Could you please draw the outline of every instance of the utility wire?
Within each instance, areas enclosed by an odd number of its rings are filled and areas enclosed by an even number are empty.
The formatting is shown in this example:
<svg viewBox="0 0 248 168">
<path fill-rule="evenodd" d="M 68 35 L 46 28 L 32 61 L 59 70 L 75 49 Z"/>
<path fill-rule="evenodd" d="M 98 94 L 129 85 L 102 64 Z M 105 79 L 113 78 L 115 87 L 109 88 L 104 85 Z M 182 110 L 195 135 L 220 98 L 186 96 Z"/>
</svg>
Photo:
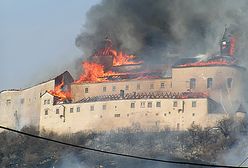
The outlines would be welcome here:
<svg viewBox="0 0 248 168">
<path fill-rule="evenodd" d="M 243 165 L 248 159 L 248 155 L 239 165 L 239 167 Z"/>
<path fill-rule="evenodd" d="M 208 164 L 189 162 L 182 162 L 169 160 L 165 160 L 152 158 L 145 157 L 133 155 L 131 155 L 119 153 L 107 151 L 97 149 L 83 146 L 73 144 L 60 141 L 36 135 L 31 134 L 13 129 L 6 127 L 0 125 L 0 128 L 6 130 L 20 134 L 31 137 L 56 143 L 72 147 L 79 148 L 87 150 L 96 152 L 101 153 L 118 156 L 132 158 L 137 159 L 150 161 L 157 162 L 175 164 L 186 165 L 192 165 L 206 167 L 213 167 L 232 168 L 238 168 L 237 166 L 221 165 Z M 245 168 L 244 166 L 243 168 Z"/>
</svg>

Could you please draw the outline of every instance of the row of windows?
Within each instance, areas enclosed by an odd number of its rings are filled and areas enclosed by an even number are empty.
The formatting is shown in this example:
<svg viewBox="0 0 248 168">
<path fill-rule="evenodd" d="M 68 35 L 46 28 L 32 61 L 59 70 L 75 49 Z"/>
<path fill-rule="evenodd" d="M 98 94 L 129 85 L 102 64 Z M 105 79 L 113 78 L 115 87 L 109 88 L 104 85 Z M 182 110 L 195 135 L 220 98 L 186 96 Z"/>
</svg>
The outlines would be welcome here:
<svg viewBox="0 0 248 168">
<path fill-rule="evenodd" d="M 141 108 L 145 108 L 145 104 L 146 102 L 140 102 L 140 106 Z M 152 102 L 147 102 L 147 107 L 150 108 L 152 108 Z M 156 102 L 156 107 L 161 107 L 161 102 Z M 133 108 L 135 108 L 135 104 L 136 103 L 132 102 L 130 107 Z"/>
<path fill-rule="evenodd" d="M 70 108 L 70 113 L 73 113 L 74 112 L 74 108 Z M 77 107 L 76 110 L 76 112 L 80 112 L 80 107 Z M 45 109 L 45 115 L 48 115 L 48 109 Z M 120 114 L 114 114 L 114 117 L 120 117 Z M 60 110 L 58 109 L 56 109 L 56 114 L 59 114 Z M 91 106 L 92 110 L 94 110 L 94 106 Z M 164 116 L 167 116 L 167 113 L 164 113 Z M 192 113 L 192 116 L 195 116 L 195 113 Z M 160 113 L 156 113 L 156 116 L 160 115 L 158 114 Z M 171 113 L 172 112 L 168 112 L 169 116 Z M 129 117 L 129 114 L 127 114 L 127 117 Z M 145 114 L 146 116 L 148 115 L 146 114 Z M 156 102 L 159 103 L 161 102 Z M 107 106 L 102 106 L 105 107 Z M 102 119 L 102 116 L 101 117 Z"/>
<path fill-rule="evenodd" d="M 122 115 L 120 114 L 114 114 L 114 117 L 120 117 Z M 167 115 L 167 114 L 168 113 L 164 113 L 165 118 Z M 154 114 L 157 116 L 159 116 L 159 113 Z M 193 118 L 195 115 L 195 113 L 192 113 Z M 171 113 L 170 111 L 168 114 L 170 115 Z M 129 114 L 127 114 L 127 117 L 129 117 Z M 145 115 L 147 116 L 147 112 Z M 101 117 L 102 119 L 102 116 Z"/>
<path fill-rule="evenodd" d="M 192 106 L 194 109 L 197 105 L 197 101 L 192 101 Z M 145 108 L 145 103 L 147 102 L 140 102 L 140 106 L 141 108 Z M 173 107 L 177 107 L 178 106 L 178 102 L 176 101 L 173 102 Z M 148 102 L 147 105 L 148 108 L 152 108 L 152 102 Z M 156 102 L 156 107 L 161 107 L 161 102 Z M 132 102 L 130 107 L 133 108 L 135 108 L 135 104 L 136 103 Z"/>
<path fill-rule="evenodd" d="M 107 92 L 107 87 L 105 86 L 103 86 L 102 90 L 103 92 Z M 160 83 L 160 88 L 165 88 L 165 83 Z M 89 93 L 89 88 L 85 88 L 84 91 L 84 93 Z M 141 89 L 141 85 L 139 84 L 138 83 L 136 89 L 139 90 Z M 125 90 L 128 91 L 129 89 L 129 85 L 125 85 Z M 116 90 L 116 86 L 112 86 L 112 91 L 115 92 Z M 154 84 L 150 84 L 150 89 L 154 89 Z"/>
<path fill-rule="evenodd" d="M 140 108 L 144 108 L 146 107 L 146 103 L 145 101 L 141 101 L 143 102 L 140 102 Z M 153 106 L 153 102 L 147 102 L 147 109 L 148 108 L 152 108 Z M 192 101 L 192 106 L 194 109 L 197 105 L 197 101 Z M 131 102 L 130 107 L 131 108 L 135 108 L 136 104 L 135 102 Z M 159 101 L 157 102 L 156 103 L 156 107 L 159 108 L 161 107 L 161 102 Z M 91 105 L 89 110 L 92 111 L 96 110 L 95 109 L 95 106 L 93 105 Z M 173 102 L 173 107 L 177 107 L 178 106 L 178 102 L 176 101 Z M 106 104 L 103 104 L 102 106 L 102 110 L 106 110 L 107 107 Z M 74 108 L 72 106 L 70 109 L 70 113 L 73 113 L 74 112 Z M 76 112 L 80 112 L 80 107 L 76 107 Z M 59 114 L 59 109 L 56 109 L 56 114 Z M 46 102 L 48 101 L 46 100 L 45 100 Z M 117 108 L 117 106 L 114 107 Z M 47 115 L 46 113 L 45 115 Z"/>
<path fill-rule="evenodd" d="M 195 89 L 196 87 L 196 79 L 195 78 L 191 78 L 190 81 L 190 89 Z M 210 89 L 212 88 L 213 84 L 213 78 L 207 78 L 207 88 Z M 228 88 L 231 88 L 232 86 L 232 78 L 227 78 L 227 79 L 226 83 Z"/>
</svg>

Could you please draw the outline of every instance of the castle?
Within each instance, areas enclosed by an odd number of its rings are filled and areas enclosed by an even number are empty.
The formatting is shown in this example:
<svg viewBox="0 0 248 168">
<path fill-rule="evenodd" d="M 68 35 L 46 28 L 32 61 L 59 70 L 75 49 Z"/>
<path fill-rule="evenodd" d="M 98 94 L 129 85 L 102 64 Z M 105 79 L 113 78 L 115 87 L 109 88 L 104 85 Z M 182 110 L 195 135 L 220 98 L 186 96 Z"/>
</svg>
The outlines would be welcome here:
<svg viewBox="0 0 248 168">
<path fill-rule="evenodd" d="M 204 127 L 214 127 L 219 120 L 233 116 L 238 119 L 244 118 L 247 115 L 243 109 L 244 100 L 243 93 L 243 75 L 246 69 L 238 65 L 233 55 L 233 50 L 232 46 L 226 46 L 226 43 L 221 43 L 221 55 L 206 56 L 199 58 L 194 58 L 182 59 L 169 69 L 162 69 L 171 72 L 168 76 L 156 71 L 146 71 L 141 61 L 133 61 L 134 57 L 126 55 L 121 52 L 115 52 L 110 44 L 92 56 L 90 61 L 83 64 L 84 70 L 84 74 L 80 76 L 80 79 L 75 81 L 67 71 L 60 75 L 45 82 L 36 85 L 32 87 L 20 90 L 5 90 L 0 92 L 0 125 L 7 126 L 13 128 L 19 128 L 24 125 L 32 125 L 38 127 L 41 131 L 44 130 L 54 131 L 58 133 L 72 133 L 89 130 L 98 131 L 106 131 L 130 127 L 138 127 L 147 131 L 156 129 L 185 130 L 193 124 L 198 124 Z"/>
</svg>

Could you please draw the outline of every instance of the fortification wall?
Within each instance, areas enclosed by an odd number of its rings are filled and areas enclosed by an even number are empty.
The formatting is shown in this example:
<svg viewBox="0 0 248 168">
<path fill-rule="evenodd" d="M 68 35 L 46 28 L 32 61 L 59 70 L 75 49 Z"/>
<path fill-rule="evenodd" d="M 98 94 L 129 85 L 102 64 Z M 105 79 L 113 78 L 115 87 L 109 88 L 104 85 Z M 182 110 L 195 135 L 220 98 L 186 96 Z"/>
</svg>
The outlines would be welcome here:
<svg viewBox="0 0 248 168">
<path fill-rule="evenodd" d="M 47 104 L 43 104 L 54 97 L 47 93 L 42 98 L 40 129 L 54 131 L 58 133 L 70 133 L 89 130 L 102 131 L 115 130 L 119 128 L 131 127 L 134 125 L 139 125 L 143 130 L 162 129 L 168 128 L 172 130 L 185 130 L 190 127 L 192 123 L 199 124 L 204 127 L 213 125 L 217 120 L 214 118 L 209 118 L 208 109 L 208 98 L 190 99 L 141 99 L 121 100 L 98 102 L 78 103 L 54 105 L 51 103 Z M 220 118 L 224 115 L 223 114 L 219 114 Z"/>
<path fill-rule="evenodd" d="M 243 104 L 243 95 L 244 86 L 243 77 L 245 69 L 240 67 L 234 66 L 210 66 L 206 67 L 195 67 L 173 68 L 172 71 L 172 89 L 177 92 L 181 92 L 189 90 L 193 92 L 204 92 L 209 94 L 210 98 L 221 104 L 226 111 L 227 112 L 235 112 L 241 104 Z"/>
<path fill-rule="evenodd" d="M 23 90 L 17 91 L 4 91 L 0 93 L 0 107 L 1 111 L 0 116 L 0 124 L 9 127 L 13 128 L 18 129 L 22 128 L 25 125 L 32 125 L 37 127 L 39 126 L 40 114 L 40 110 L 41 108 L 40 103 L 42 94 L 43 94 L 47 91 L 45 90 L 50 90 L 54 89 L 55 80 L 51 80 Z"/>
</svg>

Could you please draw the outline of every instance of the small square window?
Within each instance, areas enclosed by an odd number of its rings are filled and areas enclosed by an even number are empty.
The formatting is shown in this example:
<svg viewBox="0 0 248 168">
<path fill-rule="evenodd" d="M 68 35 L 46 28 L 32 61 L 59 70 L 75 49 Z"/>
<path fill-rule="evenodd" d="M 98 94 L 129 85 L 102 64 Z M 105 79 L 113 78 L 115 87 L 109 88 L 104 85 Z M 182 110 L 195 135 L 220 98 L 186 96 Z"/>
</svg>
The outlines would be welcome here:
<svg viewBox="0 0 248 168">
<path fill-rule="evenodd" d="M 59 114 L 59 109 L 56 109 L 56 114 Z"/>
<path fill-rule="evenodd" d="M 197 102 L 196 101 L 192 101 L 192 107 L 196 107 L 197 106 Z"/>
<path fill-rule="evenodd" d="M 140 84 L 137 84 L 137 90 L 140 90 Z"/>
<path fill-rule="evenodd" d="M 165 88 L 165 83 L 161 83 L 160 86 L 160 88 Z"/>
<path fill-rule="evenodd" d="M 164 113 L 164 116 L 166 116 L 166 113 Z"/>
<path fill-rule="evenodd" d="M 161 107 L 161 102 L 156 102 L 156 107 Z"/>
<path fill-rule="evenodd" d="M 70 113 L 73 113 L 73 110 L 75 109 L 71 108 L 70 109 Z"/>
<path fill-rule="evenodd" d="M 85 93 L 88 93 L 89 91 L 88 87 L 87 89 L 86 87 L 84 90 Z"/>
<path fill-rule="evenodd" d="M 156 116 L 160 115 L 158 114 L 160 113 L 156 113 Z"/>
<path fill-rule="evenodd" d="M 195 116 L 195 113 L 192 113 L 192 116 Z"/>
<path fill-rule="evenodd" d="M 103 106 L 102 104 L 102 109 L 105 110 L 106 110 L 106 104 L 104 104 Z"/>
<path fill-rule="evenodd" d="M 125 90 L 129 90 L 129 85 L 126 85 L 125 88 Z"/>
<path fill-rule="evenodd" d="M 145 102 L 141 102 L 140 106 L 141 108 L 145 108 Z"/>
<path fill-rule="evenodd" d="M 135 108 L 135 103 L 131 103 L 131 108 Z"/>
<path fill-rule="evenodd" d="M 91 105 L 90 107 L 90 111 L 94 111 L 94 105 Z"/>
<path fill-rule="evenodd" d="M 173 107 L 177 107 L 178 105 L 177 101 L 174 101 L 173 103 Z"/>
<path fill-rule="evenodd" d="M 113 86 L 112 89 L 113 92 L 116 91 L 116 86 Z"/>
<path fill-rule="evenodd" d="M 47 104 L 50 104 L 50 99 L 48 99 L 47 102 Z"/>
<path fill-rule="evenodd" d="M 152 108 L 152 102 L 148 102 L 148 103 L 147 107 L 150 108 Z"/>
<path fill-rule="evenodd" d="M 120 114 L 115 114 L 114 117 L 120 117 Z"/>
<path fill-rule="evenodd" d="M 154 89 L 154 84 L 150 84 L 150 89 Z"/>
<path fill-rule="evenodd" d="M 44 100 L 44 105 L 46 105 L 47 104 L 47 100 Z"/>
<path fill-rule="evenodd" d="M 80 112 L 80 107 L 77 107 L 77 112 Z"/>
<path fill-rule="evenodd" d="M 103 92 L 106 92 L 107 89 L 105 85 L 103 88 Z"/>
<path fill-rule="evenodd" d="M 171 114 L 171 112 L 168 113 Z"/>
<path fill-rule="evenodd" d="M 48 110 L 46 108 L 45 113 L 45 115 L 48 115 Z"/>
</svg>

